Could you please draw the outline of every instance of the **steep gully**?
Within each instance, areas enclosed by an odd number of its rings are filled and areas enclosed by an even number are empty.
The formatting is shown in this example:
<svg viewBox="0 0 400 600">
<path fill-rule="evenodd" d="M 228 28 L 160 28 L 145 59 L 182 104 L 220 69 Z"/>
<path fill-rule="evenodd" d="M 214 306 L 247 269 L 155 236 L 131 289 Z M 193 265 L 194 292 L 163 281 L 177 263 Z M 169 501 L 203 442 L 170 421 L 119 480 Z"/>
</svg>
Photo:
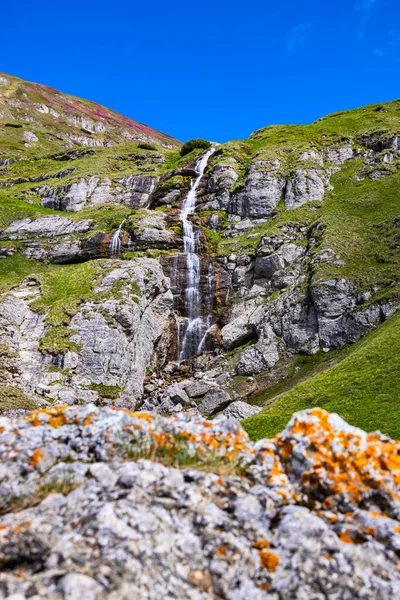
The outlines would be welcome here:
<svg viewBox="0 0 400 600">
<path fill-rule="evenodd" d="M 183 239 L 183 249 L 186 256 L 186 282 L 182 303 L 175 302 L 175 310 L 178 316 L 177 331 L 178 362 L 189 359 L 207 348 L 207 334 L 213 324 L 212 310 L 214 306 L 215 280 L 213 264 L 209 262 L 207 273 L 207 285 L 203 299 L 200 285 L 201 271 L 201 261 L 198 253 L 200 244 L 200 230 L 193 225 L 191 218 L 195 211 L 198 188 L 209 160 L 216 148 L 211 148 L 195 163 L 195 170 L 198 175 L 191 183 L 190 189 L 183 202 L 180 217 L 182 223 Z M 118 259 L 121 249 L 121 234 L 125 218 L 112 236 L 109 245 L 109 257 Z M 179 254 L 172 262 L 170 275 L 172 280 L 178 281 L 178 268 Z"/>
</svg>

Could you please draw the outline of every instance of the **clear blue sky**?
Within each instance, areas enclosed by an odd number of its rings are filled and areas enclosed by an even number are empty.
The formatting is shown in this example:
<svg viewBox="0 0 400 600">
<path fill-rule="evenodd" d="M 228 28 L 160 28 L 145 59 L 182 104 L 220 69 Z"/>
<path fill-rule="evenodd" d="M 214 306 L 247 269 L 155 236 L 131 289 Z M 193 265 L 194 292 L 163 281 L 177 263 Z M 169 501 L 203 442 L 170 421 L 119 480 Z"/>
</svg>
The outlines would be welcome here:
<svg viewBox="0 0 400 600">
<path fill-rule="evenodd" d="M 305 123 L 331 112 L 400 97 L 400 0 L 281 0 L 204 0 L 200 2 L 172 2 L 124 0 L 69 0 L 65 2 L 23 0 L 2 4 L 1 61 L 0 69 L 25 79 L 47 84 L 66 92 L 93 100 L 183 140 L 198 137 L 219 141 L 246 137 L 254 130 L 272 123 Z"/>
</svg>

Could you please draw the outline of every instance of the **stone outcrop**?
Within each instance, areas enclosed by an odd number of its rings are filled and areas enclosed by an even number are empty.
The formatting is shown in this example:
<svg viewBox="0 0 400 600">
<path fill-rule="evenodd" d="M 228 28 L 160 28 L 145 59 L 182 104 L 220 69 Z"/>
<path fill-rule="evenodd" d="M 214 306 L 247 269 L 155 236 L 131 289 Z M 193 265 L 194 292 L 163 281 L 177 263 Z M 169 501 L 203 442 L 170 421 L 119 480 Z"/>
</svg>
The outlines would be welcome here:
<svg viewBox="0 0 400 600">
<path fill-rule="evenodd" d="M 210 176 L 206 180 L 204 195 L 199 197 L 198 202 L 199 209 L 204 210 L 226 210 L 230 200 L 230 194 L 238 178 L 238 174 L 235 169 L 235 159 L 230 159 L 231 164 L 226 164 L 226 162 L 222 164 L 216 164 Z"/>
<path fill-rule="evenodd" d="M 137 259 L 133 261 L 110 261 L 104 267 L 104 274 L 93 293 L 93 301 L 83 302 L 66 327 L 71 332 L 69 339 L 73 345 L 70 351 L 54 352 L 40 351 L 40 342 L 49 330 L 44 316 L 33 311 L 29 305 L 41 295 L 37 282 L 28 280 L 26 284 L 14 290 L 0 302 L 0 343 L 6 344 L 15 354 L 15 371 L 12 383 L 20 388 L 31 398 L 49 402 L 59 401 L 70 404 L 98 399 L 97 390 L 113 388 L 117 405 L 135 406 L 143 391 L 143 381 L 160 339 L 167 334 L 172 307 L 172 295 L 158 262 L 152 259 Z"/>
<path fill-rule="evenodd" d="M 244 187 L 239 187 L 232 195 L 228 208 L 228 212 L 243 217 L 259 218 L 260 217 L 271 216 L 283 193 L 286 185 L 286 180 L 277 170 L 280 165 L 279 161 L 272 163 L 268 161 L 256 161 L 250 164 Z M 267 170 L 262 170 L 264 166 Z"/>
<path fill-rule="evenodd" d="M 183 413 L 170 418 L 88 405 L 81 407 L 57 407 L 31 413 L 24 419 L 0 418 L 0 450 L 2 458 L 0 473 L 0 562 L 0 594 L 5 598 L 28 598 L 110 600 L 184 598 L 243 600 L 250 598 L 260 600 L 314 598 L 364 598 L 368 600 L 396 600 L 400 593 L 397 553 L 400 547 L 400 511 L 398 493 L 400 443 L 378 434 L 368 434 L 319 409 L 297 413 L 282 433 L 272 440 L 262 440 L 253 445 L 235 421 L 222 417 L 209 422 Z M 163 465 L 167 455 L 181 470 Z M 212 472 L 196 470 L 197 465 Z"/>
<path fill-rule="evenodd" d="M 329 262 L 343 267 L 343 261 L 331 249 L 322 247 L 318 252 L 314 247 L 321 234 L 318 224 L 308 231 L 304 228 L 291 228 L 283 227 L 281 235 L 265 236 L 260 240 L 254 256 L 231 256 L 221 263 L 230 280 L 229 285 L 238 301 L 225 312 L 222 333 L 222 346 L 229 351 L 254 339 L 253 344 L 242 352 L 236 368 L 237 375 L 253 375 L 273 368 L 281 357 L 297 353 L 314 354 L 320 349 L 327 351 L 355 342 L 394 313 L 398 304 L 387 300 L 368 304 L 369 294 L 358 294 L 355 285 L 344 278 L 321 281 L 313 277 L 313 268 L 320 263 Z M 277 297 L 272 296 L 276 291 L 281 291 Z"/>
<path fill-rule="evenodd" d="M 94 175 L 89 178 L 82 178 L 76 182 L 63 186 L 38 190 L 42 195 L 42 206 L 56 210 L 71 211 L 75 212 L 91 206 L 107 203 L 121 203 L 136 209 L 148 207 L 150 195 L 155 188 L 159 179 L 157 177 L 138 175 L 132 175 L 112 181 L 107 178 L 102 180 Z"/>
</svg>

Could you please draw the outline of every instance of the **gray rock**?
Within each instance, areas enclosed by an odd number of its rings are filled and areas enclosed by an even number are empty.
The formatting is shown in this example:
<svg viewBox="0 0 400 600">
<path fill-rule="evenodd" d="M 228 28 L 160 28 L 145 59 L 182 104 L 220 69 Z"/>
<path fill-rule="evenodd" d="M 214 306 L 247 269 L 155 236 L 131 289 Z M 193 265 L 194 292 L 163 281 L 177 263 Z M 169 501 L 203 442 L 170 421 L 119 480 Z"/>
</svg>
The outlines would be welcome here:
<svg viewBox="0 0 400 600">
<path fill-rule="evenodd" d="M 179 385 L 179 384 L 175 383 L 166 388 L 165 393 L 175 405 L 177 404 L 181 404 L 185 406 L 191 405 L 188 395 L 184 389 Z"/>
<path fill-rule="evenodd" d="M 120 196 L 123 203 L 135 208 L 143 208 L 147 207 L 149 203 L 150 195 L 154 190 L 159 180 L 159 178 L 149 176 L 137 175 L 130 175 L 116 181 L 123 186 Z"/>
<path fill-rule="evenodd" d="M 328 182 L 328 178 L 324 171 L 315 169 L 298 169 L 292 177 L 287 183 L 285 194 L 285 204 L 287 209 L 294 209 L 310 201 L 319 201 L 323 200 L 325 193 L 325 186 Z"/>
<path fill-rule="evenodd" d="M 211 175 L 208 179 L 205 191 L 206 195 L 198 200 L 202 210 L 226 210 L 230 200 L 230 194 L 231 190 L 238 179 L 238 175 L 233 165 L 229 164 L 217 164 L 214 169 Z"/>
<path fill-rule="evenodd" d="M 184 384 L 184 389 L 187 394 L 190 398 L 199 398 L 204 396 L 210 389 L 218 387 L 216 383 L 212 381 L 208 381 L 204 379 L 200 380 L 190 380 Z"/>
<path fill-rule="evenodd" d="M 238 363 L 236 369 L 237 374 L 246 376 L 257 374 L 272 368 L 279 361 L 278 343 L 271 326 L 265 321 L 260 332 L 260 336 L 257 342 L 242 352 Z"/>
<path fill-rule="evenodd" d="M 241 188 L 233 192 L 228 208 L 229 213 L 242 216 L 255 218 L 262 217 L 271 216 L 275 207 L 278 203 L 284 190 L 286 185 L 286 181 L 284 177 L 276 172 L 274 167 L 270 161 L 255 161 L 249 166 L 244 188 Z"/>
<path fill-rule="evenodd" d="M 29 218 L 12 222 L 2 233 L 2 238 L 7 237 L 11 239 L 19 239 L 20 236 L 33 235 L 44 237 L 56 237 L 69 234 L 84 233 L 90 229 L 90 221 L 84 220 L 76 222 L 64 217 L 56 215 L 51 215 L 36 219 Z M 13 233 L 19 236 L 11 237 Z"/>
<path fill-rule="evenodd" d="M 282 258 L 277 254 L 272 254 L 268 256 L 257 256 L 255 261 L 254 270 L 255 277 L 261 279 L 265 279 L 270 280 L 276 271 L 280 270 L 284 266 L 284 262 Z"/>
<path fill-rule="evenodd" d="M 240 420 L 245 419 L 259 413 L 263 408 L 256 406 L 252 406 L 246 402 L 242 401 L 233 401 L 222 413 L 229 418 Z"/>
<path fill-rule="evenodd" d="M 95 600 L 102 591 L 102 586 L 89 576 L 78 573 L 70 573 L 62 578 L 59 584 L 59 588 L 62 593 L 65 600 Z"/>
<path fill-rule="evenodd" d="M 221 411 L 227 407 L 232 401 L 228 393 L 220 388 L 216 388 L 208 391 L 205 395 L 202 401 L 198 407 L 199 412 L 206 415 L 211 416 Z"/>
</svg>

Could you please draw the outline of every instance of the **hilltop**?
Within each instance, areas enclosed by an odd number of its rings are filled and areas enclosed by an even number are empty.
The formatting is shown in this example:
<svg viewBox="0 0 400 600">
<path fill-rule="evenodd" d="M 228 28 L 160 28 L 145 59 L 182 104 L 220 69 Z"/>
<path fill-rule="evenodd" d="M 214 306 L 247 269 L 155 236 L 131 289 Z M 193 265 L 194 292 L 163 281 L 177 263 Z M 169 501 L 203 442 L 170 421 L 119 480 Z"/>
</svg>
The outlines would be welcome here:
<svg viewBox="0 0 400 600">
<path fill-rule="evenodd" d="M 57 152 L 70 150 L 77 147 L 108 147 L 140 141 L 159 144 L 168 148 L 176 148 L 180 146 L 180 142 L 141 123 L 136 122 L 96 103 L 69 95 L 44 85 L 28 82 L 4 73 L 0 73 L 0 114 L 1 118 L 0 137 L 0 161 L 17 159 L 18 157 L 31 158 Z"/>
</svg>

